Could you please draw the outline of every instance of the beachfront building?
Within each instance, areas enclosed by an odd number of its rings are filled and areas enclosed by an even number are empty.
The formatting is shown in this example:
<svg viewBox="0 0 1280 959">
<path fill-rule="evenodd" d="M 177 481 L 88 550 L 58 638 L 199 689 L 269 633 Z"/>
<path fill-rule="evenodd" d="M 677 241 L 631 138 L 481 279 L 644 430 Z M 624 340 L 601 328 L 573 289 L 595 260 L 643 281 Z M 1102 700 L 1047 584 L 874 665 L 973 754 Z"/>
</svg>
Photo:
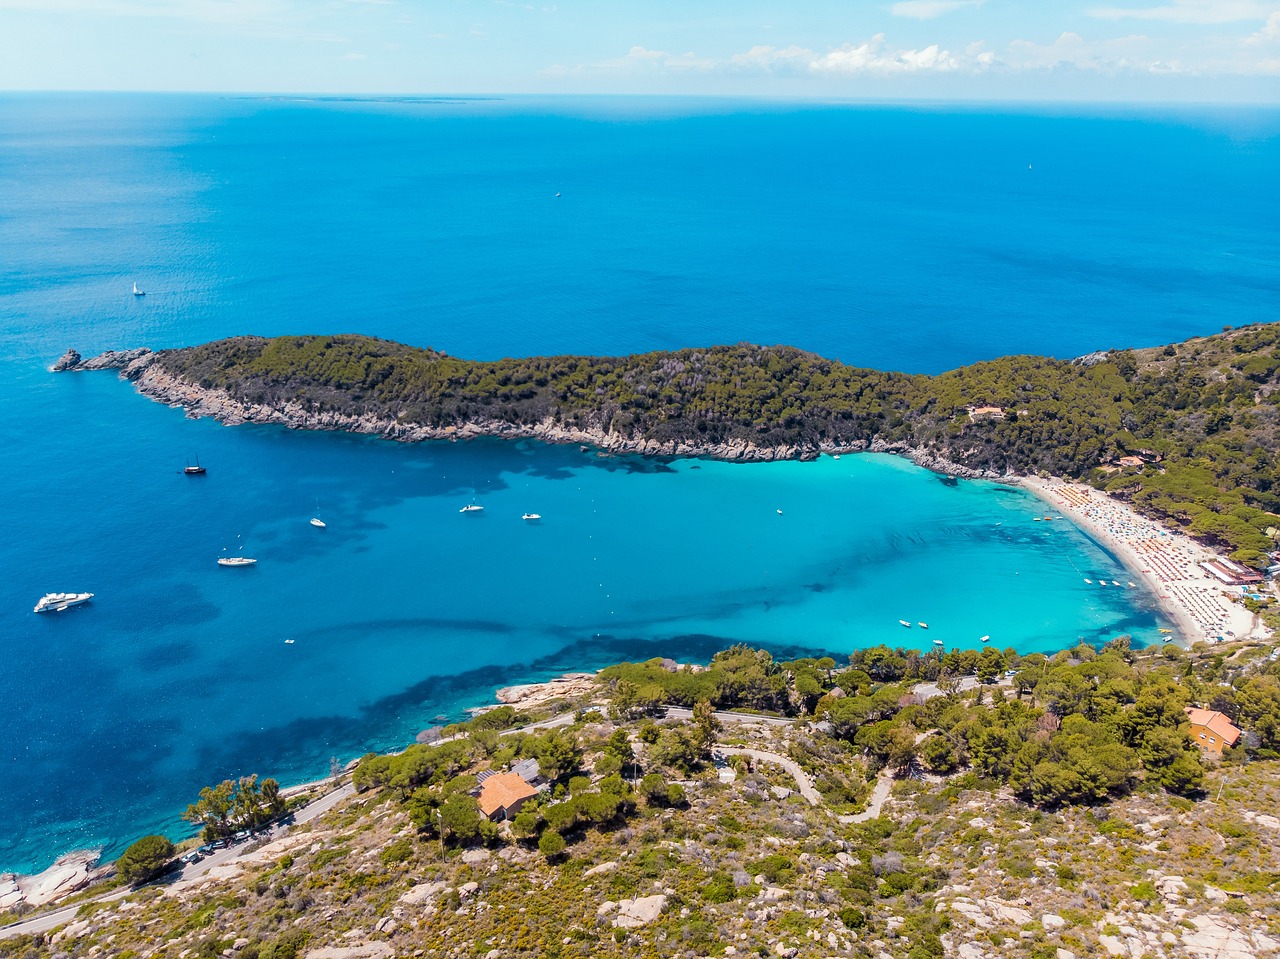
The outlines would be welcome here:
<svg viewBox="0 0 1280 959">
<path fill-rule="evenodd" d="M 1257 571 L 1226 558 L 1216 558 L 1199 564 L 1200 568 L 1220 583 L 1227 586 L 1237 586 L 1260 585 L 1264 580 L 1263 575 Z"/>
<path fill-rule="evenodd" d="M 1204 751 L 1221 756 L 1224 750 L 1234 745 L 1240 739 L 1241 731 L 1226 715 L 1218 711 L 1187 706 L 1186 711 L 1191 724 L 1189 735 L 1194 743 Z"/>
<path fill-rule="evenodd" d="M 492 775 L 485 778 L 481 785 L 478 803 L 483 815 L 494 822 L 513 819 L 525 802 L 537 795 L 537 791 L 516 773 L 507 772 Z"/>
</svg>

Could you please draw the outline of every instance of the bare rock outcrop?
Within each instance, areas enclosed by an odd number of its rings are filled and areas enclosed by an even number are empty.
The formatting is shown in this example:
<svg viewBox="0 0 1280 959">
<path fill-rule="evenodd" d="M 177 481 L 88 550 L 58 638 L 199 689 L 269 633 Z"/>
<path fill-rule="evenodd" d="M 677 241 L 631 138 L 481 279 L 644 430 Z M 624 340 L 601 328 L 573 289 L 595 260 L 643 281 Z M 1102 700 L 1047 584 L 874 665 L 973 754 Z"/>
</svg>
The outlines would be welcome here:
<svg viewBox="0 0 1280 959">
<path fill-rule="evenodd" d="M 80 354 L 74 349 L 69 349 L 50 369 L 55 372 L 70 371 L 77 372 L 115 369 L 123 371 L 140 363 L 144 365 L 149 364 L 156 355 L 148 348 L 143 347 L 130 350 L 107 351 L 88 359 L 82 359 Z"/>
</svg>

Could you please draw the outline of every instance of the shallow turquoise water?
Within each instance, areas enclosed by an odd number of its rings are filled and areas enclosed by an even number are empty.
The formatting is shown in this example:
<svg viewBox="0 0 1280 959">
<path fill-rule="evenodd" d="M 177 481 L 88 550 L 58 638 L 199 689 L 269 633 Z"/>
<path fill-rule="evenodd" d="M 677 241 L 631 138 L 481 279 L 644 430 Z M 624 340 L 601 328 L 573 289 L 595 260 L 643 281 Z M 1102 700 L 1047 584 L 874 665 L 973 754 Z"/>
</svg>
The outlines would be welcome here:
<svg viewBox="0 0 1280 959">
<path fill-rule="evenodd" d="M 221 427 L 144 400 L 110 374 L 49 375 L 45 368 L 66 348 L 185 345 L 235 333 L 364 332 L 478 357 L 570 351 L 612 353 L 746 340 L 790 343 L 859 364 L 925 371 L 1018 350 L 1069 355 L 1107 346 L 1163 342 L 1277 314 L 1280 259 L 1277 114 L 1050 114 L 617 100 L 464 104 L 333 104 L 164 97 L 3 96 L 0 100 L 0 525 L 7 541 L 0 570 L 0 870 L 38 868 L 73 846 L 120 844 L 155 828 L 181 833 L 176 814 L 207 782 L 250 772 L 308 779 L 370 748 L 401 743 L 441 712 L 453 716 L 508 683 L 650 654 L 701 660 L 733 641 L 838 655 L 874 642 L 976 645 L 979 635 L 1025 652 L 1155 630 L 1149 596 L 1082 582 L 1128 576 L 1070 525 L 1032 521 L 1047 509 L 1023 493 L 976 482 L 951 488 L 900 459 L 868 456 L 755 466 L 600 458 L 569 448 L 495 442 L 407 447 L 360 437 Z M 31 605 L 48 590 L 93 590 L 92 607 L 36 617 Z M 213 560 L 240 536 L 258 568 L 223 570 Z M 192 481 L 178 472 L 197 453 L 210 474 Z M 487 508 L 479 517 L 457 512 L 474 497 Z"/>
</svg>

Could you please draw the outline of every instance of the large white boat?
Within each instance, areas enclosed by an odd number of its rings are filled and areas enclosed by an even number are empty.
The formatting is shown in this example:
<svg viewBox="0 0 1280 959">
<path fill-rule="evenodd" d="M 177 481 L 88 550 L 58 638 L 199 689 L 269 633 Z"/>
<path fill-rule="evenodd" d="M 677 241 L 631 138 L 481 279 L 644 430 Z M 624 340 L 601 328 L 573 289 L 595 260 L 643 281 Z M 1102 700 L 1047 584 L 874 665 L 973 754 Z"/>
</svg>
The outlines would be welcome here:
<svg viewBox="0 0 1280 959">
<path fill-rule="evenodd" d="M 309 520 L 311 526 L 318 528 L 326 528 L 326 523 L 317 517 L 314 517 Z"/>
<path fill-rule="evenodd" d="M 48 593 L 39 600 L 34 608 L 34 613 L 40 613 L 54 611 L 62 611 L 68 608 L 86 603 L 93 599 L 94 593 Z"/>
<path fill-rule="evenodd" d="M 257 561 L 255 558 L 244 557 L 242 554 L 243 547 L 242 543 L 238 546 L 238 551 L 236 555 L 228 555 L 224 548 L 224 555 L 215 560 L 219 566 L 230 567 L 246 567 L 255 565 Z"/>
<path fill-rule="evenodd" d="M 523 513 L 522 516 L 522 520 L 529 521 L 538 521 L 542 518 L 540 514 L 536 513 Z"/>
<path fill-rule="evenodd" d="M 906 628 L 910 628 L 912 624 L 908 621 L 900 619 L 898 622 L 902 626 Z"/>
<path fill-rule="evenodd" d="M 944 641 L 940 639 L 934 639 L 932 642 L 934 646 L 941 647 L 945 645 Z"/>
<path fill-rule="evenodd" d="M 459 513 L 468 513 L 483 512 L 484 507 L 473 502 L 473 503 L 467 505 L 460 509 Z"/>
<path fill-rule="evenodd" d="M 138 286 L 136 282 L 134 282 L 132 290 L 132 295 L 137 296 L 142 296 L 146 295 L 144 290 L 141 290 Z"/>
</svg>

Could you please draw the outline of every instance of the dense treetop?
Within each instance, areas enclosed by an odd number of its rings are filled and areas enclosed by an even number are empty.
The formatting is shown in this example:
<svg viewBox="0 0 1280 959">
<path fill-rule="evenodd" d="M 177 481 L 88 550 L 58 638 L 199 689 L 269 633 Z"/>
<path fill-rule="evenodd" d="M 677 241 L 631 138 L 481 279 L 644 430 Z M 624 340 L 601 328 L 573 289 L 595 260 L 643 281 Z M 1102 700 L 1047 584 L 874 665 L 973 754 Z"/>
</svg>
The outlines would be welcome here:
<svg viewBox="0 0 1280 959">
<path fill-rule="evenodd" d="M 825 447 L 854 447 L 876 441 L 924 450 L 970 468 L 1006 473 L 1041 472 L 1094 481 L 1145 510 L 1231 551 L 1241 560 L 1261 565 L 1271 544 L 1263 530 L 1280 524 L 1275 450 L 1280 446 L 1280 325 L 1266 323 L 1160 348 L 1112 351 L 1073 361 L 1015 355 L 928 377 L 855 368 L 793 348 L 738 345 L 610 357 L 568 356 L 472 361 L 363 336 L 239 337 L 161 353 L 156 361 L 167 371 L 202 387 L 223 389 L 238 401 L 276 406 L 295 401 L 309 411 L 365 415 L 408 426 L 444 427 L 475 422 L 532 426 L 549 423 L 617 435 L 626 440 L 684 441 L 714 453 L 725 444 L 745 442 L 803 455 Z M 1145 462 L 1104 473 L 1101 468 L 1128 456 L 1142 456 Z M 1003 418 L 970 414 L 980 407 L 999 407 Z"/>
</svg>

